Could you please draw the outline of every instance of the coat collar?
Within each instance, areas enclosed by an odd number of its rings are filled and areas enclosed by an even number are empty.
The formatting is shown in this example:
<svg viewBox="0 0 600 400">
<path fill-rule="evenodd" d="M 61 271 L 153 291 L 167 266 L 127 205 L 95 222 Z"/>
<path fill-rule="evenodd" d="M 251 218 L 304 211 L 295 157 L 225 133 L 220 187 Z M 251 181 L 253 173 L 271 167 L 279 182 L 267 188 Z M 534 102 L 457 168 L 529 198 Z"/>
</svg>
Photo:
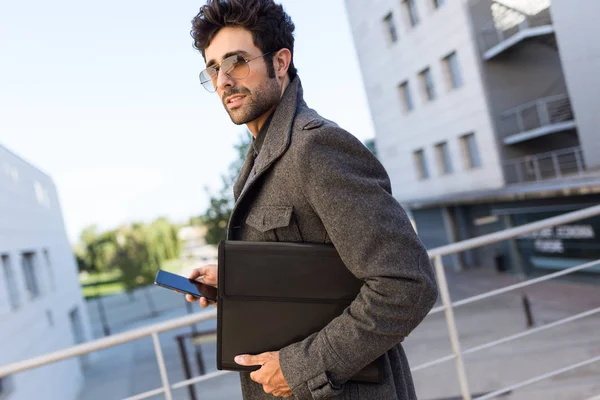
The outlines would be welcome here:
<svg viewBox="0 0 600 400">
<path fill-rule="evenodd" d="M 254 159 L 251 146 L 237 180 L 234 185 L 234 198 L 237 206 L 244 194 L 252 185 L 273 163 L 276 160 L 284 154 L 290 144 L 293 125 L 298 105 L 303 103 L 303 92 L 300 80 L 297 75 L 288 86 L 285 91 L 272 117 L 271 121 L 264 138 L 259 155 Z M 254 165 L 254 175 L 249 175 Z"/>
</svg>

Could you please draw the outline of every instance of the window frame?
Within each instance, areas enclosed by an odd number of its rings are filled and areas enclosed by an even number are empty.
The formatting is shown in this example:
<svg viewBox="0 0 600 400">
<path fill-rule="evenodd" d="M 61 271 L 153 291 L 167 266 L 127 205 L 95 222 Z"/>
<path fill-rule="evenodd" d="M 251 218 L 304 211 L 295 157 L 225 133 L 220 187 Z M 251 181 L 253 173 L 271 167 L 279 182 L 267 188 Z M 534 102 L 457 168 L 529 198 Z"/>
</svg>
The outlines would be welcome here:
<svg viewBox="0 0 600 400">
<path fill-rule="evenodd" d="M 436 100 L 437 94 L 435 88 L 435 84 L 432 72 L 430 67 L 427 67 L 419 72 L 419 77 L 421 88 L 422 95 L 426 103 Z"/>
<path fill-rule="evenodd" d="M 411 28 L 415 28 L 420 23 L 420 19 L 417 7 L 415 0 L 402 0 L 401 2 L 404 14 L 408 23 Z"/>
<path fill-rule="evenodd" d="M 9 253 L 4 253 L 0 255 L 0 264 L 2 264 L 2 270 L 3 274 L 11 311 L 17 311 L 21 306 L 21 296 L 19 290 L 17 277 L 14 269 L 12 263 L 11 257 Z"/>
<path fill-rule="evenodd" d="M 424 148 L 420 148 L 413 151 L 413 160 L 415 164 L 415 168 L 417 173 L 417 179 L 420 181 L 428 180 L 431 176 L 427 164 L 426 154 Z"/>
<path fill-rule="evenodd" d="M 23 276 L 25 283 L 26 290 L 30 301 L 40 298 L 42 295 L 42 290 L 38 274 L 37 261 L 37 255 L 35 251 L 25 251 L 21 253 L 21 263 Z M 25 263 L 29 256 L 31 261 L 31 263 Z"/>
<path fill-rule="evenodd" d="M 463 161 L 463 165 L 466 170 L 471 170 L 481 168 L 483 164 L 477 141 L 474 132 L 472 132 L 460 136 L 459 138 L 461 149 Z M 476 150 L 473 152 L 472 150 Z"/>
<path fill-rule="evenodd" d="M 396 43 L 399 39 L 398 28 L 395 22 L 394 17 L 393 11 L 391 11 L 383 17 L 383 22 L 387 35 L 387 39 L 390 44 Z"/>
<path fill-rule="evenodd" d="M 413 99 L 409 80 L 405 80 L 398 85 L 399 90 L 402 103 L 404 112 L 409 113 L 415 109 L 415 104 Z"/>
<path fill-rule="evenodd" d="M 454 174 L 454 168 L 448 141 L 443 141 L 438 143 L 434 146 L 438 168 L 439 173 L 444 176 Z"/>
<path fill-rule="evenodd" d="M 444 72 L 446 79 L 446 87 L 448 91 L 456 90 L 464 86 L 464 80 L 461 67 L 458 58 L 457 51 L 453 51 L 443 58 L 442 61 Z"/>
</svg>

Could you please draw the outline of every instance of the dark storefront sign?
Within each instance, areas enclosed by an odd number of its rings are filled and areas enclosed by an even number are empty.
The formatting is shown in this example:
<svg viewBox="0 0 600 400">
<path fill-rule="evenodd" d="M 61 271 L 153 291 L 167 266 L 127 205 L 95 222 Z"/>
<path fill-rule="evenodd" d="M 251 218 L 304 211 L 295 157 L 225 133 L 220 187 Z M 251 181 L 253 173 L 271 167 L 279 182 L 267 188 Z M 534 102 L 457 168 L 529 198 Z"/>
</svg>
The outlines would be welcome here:
<svg viewBox="0 0 600 400">
<path fill-rule="evenodd" d="M 519 247 L 525 259 L 529 261 L 530 265 L 535 268 L 552 269 L 564 269 L 600 259 L 600 217 L 595 217 L 573 223 L 546 229 L 523 236 L 518 239 Z M 523 224 L 533 222 L 563 214 L 559 212 L 541 213 L 519 215 L 519 224 Z M 600 272 L 600 266 L 595 266 L 585 271 Z"/>
</svg>

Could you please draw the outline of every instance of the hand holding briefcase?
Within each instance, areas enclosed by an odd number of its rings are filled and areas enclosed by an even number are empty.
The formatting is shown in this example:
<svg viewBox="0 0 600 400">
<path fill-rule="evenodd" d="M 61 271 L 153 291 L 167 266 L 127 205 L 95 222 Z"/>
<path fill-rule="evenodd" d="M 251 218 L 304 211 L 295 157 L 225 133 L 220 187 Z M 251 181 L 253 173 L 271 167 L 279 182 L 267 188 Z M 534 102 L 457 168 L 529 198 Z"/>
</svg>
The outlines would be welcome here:
<svg viewBox="0 0 600 400">
<path fill-rule="evenodd" d="M 346 268 L 334 247 L 327 245 L 269 242 L 222 241 L 219 246 L 218 276 L 217 363 L 218 370 L 253 371 L 260 367 L 245 367 L 234 363 L 234 357 L 241 354 L 258 354 L 270 351 L 277 351 L 286 346 L 302 340 L 325 327 L 329 322 L 341 314 L 357 296 L 363 284 Z M 353 377 L 354 381 L 377 383 L 381 380 L 377 359 Z"/>
</svg>

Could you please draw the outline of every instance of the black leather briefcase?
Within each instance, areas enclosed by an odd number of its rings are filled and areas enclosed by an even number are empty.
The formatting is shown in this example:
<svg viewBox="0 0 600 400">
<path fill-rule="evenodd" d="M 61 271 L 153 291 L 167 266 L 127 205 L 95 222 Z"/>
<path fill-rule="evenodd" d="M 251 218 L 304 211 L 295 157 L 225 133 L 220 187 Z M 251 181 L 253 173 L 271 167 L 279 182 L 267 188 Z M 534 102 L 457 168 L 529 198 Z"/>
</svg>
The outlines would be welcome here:
<svg viewBox="0 0 600 400">
<path fill-rule="evenodd" d="M 242 354 L 258 354 L 270 351 L 277 351 L 290 344 L 300 341 L 323 328 L 333 319 L 341 314 L 357 296 L 363 283 L 346 268 L 334 247 L 326 245 L 268 242 L 222 241 L 219 246 L 218 271 L 217 366 L 218 370 L 253 371 L 260 367 L 245 367 L 234 363 L 234 356 Z M 381 372 L 377 360 L 352 377 L 353 381 L 376 383 L 381 382 Z"/>
</svg>

